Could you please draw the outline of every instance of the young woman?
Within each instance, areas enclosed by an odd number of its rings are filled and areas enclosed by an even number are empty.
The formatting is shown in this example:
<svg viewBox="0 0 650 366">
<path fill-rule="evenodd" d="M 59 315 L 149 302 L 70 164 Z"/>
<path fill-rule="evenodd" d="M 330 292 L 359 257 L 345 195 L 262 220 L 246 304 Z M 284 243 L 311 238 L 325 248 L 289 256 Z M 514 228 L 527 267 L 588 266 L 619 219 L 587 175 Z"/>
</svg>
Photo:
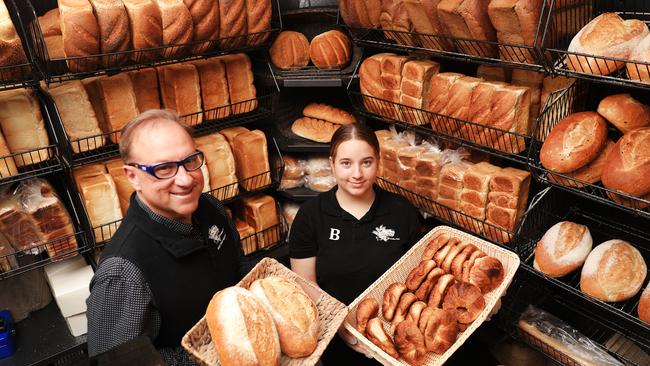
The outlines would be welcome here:
<svg viewBox="0 0 650 366">
<path fill-rule="evenodd" d="M 298 212 L 292 225 L 290 236 L 290 253 L 292 270 L 307 279 L 316 283 L 325 291 L 344 303 L 349 304 L 387 270 L 420 238 L 420 218 L 416 209 L 403 197 L 386 191 L 374 184 L 379 161 L 379 144 L 373 130 L 362 124 L 344 125 L 336 131 L 331 141 L 330 160 L 337 186 L 304 204 Z M 335 337 L 323 356 L 324 366 L 335 365 L 378 364 L 353 350 L 365 352 L 350 335 L 338 332 L 344 340 Z"/>
</svg>

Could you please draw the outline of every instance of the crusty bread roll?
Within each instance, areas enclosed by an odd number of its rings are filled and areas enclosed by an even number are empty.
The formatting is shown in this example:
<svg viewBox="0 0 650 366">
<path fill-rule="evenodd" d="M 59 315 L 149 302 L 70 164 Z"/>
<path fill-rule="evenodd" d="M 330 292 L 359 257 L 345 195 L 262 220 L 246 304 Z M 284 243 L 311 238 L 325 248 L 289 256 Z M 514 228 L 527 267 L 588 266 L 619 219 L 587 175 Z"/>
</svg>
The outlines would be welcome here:
<svg viewBox="0 0 650 366">
<path fill-rule="evenodd" d="M 60 13 L 58 8 L 55 8 L 48 11 L 43 15 L 38 17 L 38 21 L 43 35 L 45 37 L 56 35 L 61 35 Z"/>
<path fill-rule="evenodd" d="M 425 279 L 415 292 L 416 297 L 420 301 L 426 302 L 430 295 L 432 290 L 435 286 L 441 276 L 446 273 L 440 268 L 435 268 L 431 270 Z"/>
<path fill-rule="evenodd" d="M 292 132 L 298 136 L 318 142 L 327 143 L 331 142 L 331 139 L 334 133 L 340 126 L 340 125 L 317 119 L 307 117 L 303 117 L 294 121 L 291 128 Z"/>
<path fill-rule="evenodd" d="M 547 230 L 537 245 L 535 252 L 534 267 L 545 274 L 552 277 L 561 277 L 566 275 L 581 267 L 592 249 L 593 242 L 588 227 L 568 221 L 563 221 L 557 223 Z"/>
<path fill-rule="evenodd" d="M 569 45 L 568 51 L 574 53 L 582 53 L 597 56 L 623 59 L 627 59 L 635 48 L 650 32 L 646 24 L 642 21 L 636 19 L 624 20 L 615 13 L 603 13 L 591 21 L 578 32 Z M 597 75 L 608 75 L 624 67 L 626 63 L 570 54 L 566 60 L 567 68 L 571 70 Z"/>
<path fill-rule="evenodd" d="M 169 46 L 186 44 L 192 41 L 194 29 L 191 13 L 182 0 L 154 0 L 160 10 L 162 22 L 162 42 L 163 46 Z M 163 57 L 170 58 L 182 56 L 186 51 L 186 47 L 170 47 L 162 51 Z"/>
<path fill-rule="evenodd" d="M 417 301 L 417 297 L 413 293 L 409 292 L 405 292 L 401 296 L 397 306 L 395 312 L 392 322 L 391 329 L 392 329 L 399 324 L 405 320 L 409 310 L 410 306 L 416 301 Z"/>
<path fill-rule="evenodd" d="M 272 63 L 277 67 L 283 69 L 298 69 L 306 66 L 309 62 L 309 42 L 303 33 L 292 31 L 283 31 L 278 36 L 273 43 L 269 50 Z"/>
<path fill-rule="evenodd" d="M 449 34 L 459 38 L 480 40 L 485 41 L 496 41 L 496 32 L 490 21 L 488 13 L 488 1 L 480 0 L 441 0 L 437 7 L 439 19 L 446 29 Z M 458 44 L 461 52 L 472 55 L 487 57 L 495 57 L 497 54 L 497 49 L 493 44 L 483 43 L 479 44 L 475 43 Z"/>
<path fill-rule="evenodd" d="M 613 151 L 615 144 L 612 140 L 608 140 L 606 145 L 595 159 L 586 165 L 574 171 L 564 174 L 572 179 L 566 179 L 558 175 L 551 174 L 547 175 L 549 180 L 556 183 L 571 187 L 581 188 L 587 185 L 584 183 L 595 183 L 601 180 L 604 167 L 608 160 L 609 154 Z"/>
<path fill-rule="evenodd" d="M 205 317 L 220 364 L 226 366 L 252 366 L 256 365 L 275 366 L 280 365 L 281 353 L 279 338 L 272 316 L 260 301 L 249 291 L 240 287 L 233 286 L 224 289 L 216 293 L 208 305 Z"/>
<path fill-rule="evenodd" d="M 210 48 L 212 42 L 205 42 L 218 38 L 219 32 L 219 23 L 220 19 L 218 2 L 213 0 L 183 0 L 191 15 L 194 29 L 192 40 L 196 42 L 205 41 L 195 45 L 189 52 L 193 54 L 201 54 Z"/>
<path fill-rule="evenodd" d="M 603 169 L 602 182 L 605 187 L 639 197 L 650 193 L 650 153 L 647 152 L 650 145 L 650 127 L 646 127 L 630 131 L 620 138 L 609 155 L 608 159 Z"/>
<path fill-rule="evenodd" d="M 626 241 L 614 239 L 600 244 L 593 249 L 587 258 L 582 269 L 580 284 L 580 288 L 583 293 L 600 300 L 610 302 L 615 302 L 627 300 L 637 294 L 644 282 L 647 272 L 647 266 L 639 251 Z"/>
<path fill-rule="evenodd" d="M 638 63 L 626 63 L 626 67 L 628 75 L 631 80 L 649 83 L 650 81 L 650 70 L 648 65 L 638 64 L 641 63 L 645 63 L 650 62 L 650 34 L 648 34 L 631 52 L 629 59 Z"/>
<path fill-rule="evenodd" d="M 303 110 L 304 116 L 322 120 L 336 124 L 342 125 L 356 123 L 356 118 L 350 113 L 346 111 L 329 105 L 324 103 L 309 103 Z"/>
<path fill-rule="evenodd" d="M 269 33 L 261 33 L 271 30 L 272 6 L 272 0 L 246 0 L 247 27 L 248 39 L 248 45 L 253 46 L 258 45 L 266 41 L 269 37 Z"/>
<path fill-rule="evenodd" d="M 426 318 L 424 324 L 420 323 L 420 327 L 423 331 L 427 351 L 431 351 L 437 354 L 442 354 L 455 343 L 459 330 L 457 318 L 454 312 L 450 310 L 445 310 L 437 308 L 427 307 L 422 313 L 421 319 Z"/>
<path fill-rule="evenodd" d="M 475 320 L 478 317 L 485 307 L 485 301 L 482 291 L 476 286 L 466 282 L 456 281 L 448 290 L 442 303 L 442 309 L 454 312 L 458 322 L 462 324 L 469 324 Z"/>
<path fill-rule="evenodd" d="M 122 0 L 127 11 L 129 19 L 129 24 L 131 31 L 131 40 L 133 49 L 137 50 L 147 48 L 154 48 L 161 47 L 163 43 L 162 15 L 160 9 L 153 0 Z M 150 50 L 146 51 L 132 53 L 132 59 L 136 62 L 141 62 L 154 61 L 158 56 L 161 50 Z"/>
<path fill-rule="evenodd" d="M 594 112 L 580 112 L 568 116 L 559 122 L 548 135 L 545 140 L 540 151 L 540 160 L 543 166 L 548 169 L 560 173 L 565 173 L 577 170 L 595 159 L 605 145 L 607 138 L 607 126 L 605 121 L 601 116 Z"/>
<path fill-rule="evenodd" d="M 310 59 L 314 65 L 320 69 L 339 69 L 349 64 L 352 52 L 350 42 L 347 36 L 339 30 L 330 30 L 316 36 L 311 40 L 309 50 Z"/>
<path fill-rule="evenodd" d="M 496 258 L 488 256 L 477 258 L 470 270 L 469 277 L 469 282 L 474 285 L 476 285 L 484 294 L 498 287 L 501 283 L 505 275 L 505 271 L 501 262 L 501 261 Z"/>
<path fill-rule="evenodd" d="M 421 284 L 424 280 L 428 274 L 436 265 L 435 261 L 431 260 L 425 260 L 427 261 L 422 261 L 414 268 L 410 272 L 405 281 L 405 283 L 409 291 L 415 291 Z"/>
<path fill-rule="evenodd" d="M 232 48 L 240 46 L 244 44 L 246 40 L 241 37 L 247 33 L 247 21 L 248 17 L 246 0 L 220 0 L 219 3 L 220 8 L 219 37 L 223 39 L 220 43 L 220 47 L 225 48 Z"/>
<path fill-rule="evenodd" d="M 100 52 L 103 54 L 111 54 L 129 50 L 131 47 L 131 35 L 129 25 L 129 18 L 125 7 L 121 0 L 90 0 L 98 23 L 100 39 Z M 114 54 L 114 55 L 102 57 L 102 64 L 106 67 L 119 66 L 129 59 L 127 54 Z"/>
<path fill-rule="evenodd" d="M 639 319 L 643 320 L 645 322 L 650 324 L 650 285 L 648 285 L 642 293 L 638 306 L 637 311 Z"/>
<path fill-rule="evenodd" d="M 443 274 L 438 280 L 436 284 L 432 289 L 429 296 L 427 303 L 429 307 L 437 308 L 442 307 L 442 302 L 447 292 L 448 288 L 456 282 L 454 276 L 450 274 Z"/>
<path fill-rule="evenodd" d="M 351 27 L 364 28 L 377 28 L 380 24 L 381 0 L 340 0 L 339 3 L 340 14 L 346 24 Z"/>
<path fill-rule="evenodd" d="M 249 290 L 261 301 L 273 318 L 277 329 L 282 352 L 291 358 L 305 357 L 311 354 L 315 349 L 318 343 L 319 328 L 318 311 L 317 307 L 309 297 L 296 283 L 282 277 L 272 276 L 254 281 L 250 286 Z"/>
<path fill-rule="evenodd" d="M 61 30 L 63 38 L 63 46 L 66 57 L 70 57 L 94 55 L 100 53 L 100 34 L 98 21 L 93 12 L 93 8 L 88 0 L 58 0 L 58 7 L 60 12 Z M 68 67 L 72 72 L 89 71 L 96 69 L 99 64 L 99 58 L 88 58 L 80 60 L 67 60 Z"/>
<path fill-rule="evenodd" d="M 623 133 L 626 133 L 634 129 L 644 127 L 650 126 L 650 107 L 634 99 L 631 94 L 621 94 L 611 95 L 601 100 L 596 111 Z"/>
</svg>

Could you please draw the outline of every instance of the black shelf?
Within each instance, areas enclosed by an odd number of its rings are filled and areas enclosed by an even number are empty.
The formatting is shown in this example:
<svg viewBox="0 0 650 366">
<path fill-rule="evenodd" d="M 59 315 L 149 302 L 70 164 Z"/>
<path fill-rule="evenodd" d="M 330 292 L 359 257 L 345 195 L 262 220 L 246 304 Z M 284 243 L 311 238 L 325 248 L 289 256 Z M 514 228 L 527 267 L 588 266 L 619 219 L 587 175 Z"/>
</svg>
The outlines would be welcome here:
<svg viewBox="0 0 650 366">
<path fill-rule="evenodd" d="M 319 195 L 320 193 L 305 187 L 299 187 L 283 190 L 278 190 L 278 195 L 285 198 L 295 202 L 303 202 L 315 197 Z"/>
</svg>

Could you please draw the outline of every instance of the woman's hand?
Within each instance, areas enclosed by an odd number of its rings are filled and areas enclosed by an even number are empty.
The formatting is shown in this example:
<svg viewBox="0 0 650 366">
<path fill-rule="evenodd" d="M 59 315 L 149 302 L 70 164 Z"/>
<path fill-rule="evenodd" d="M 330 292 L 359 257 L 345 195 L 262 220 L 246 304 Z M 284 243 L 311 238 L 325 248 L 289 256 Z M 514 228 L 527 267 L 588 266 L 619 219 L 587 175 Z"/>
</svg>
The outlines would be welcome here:
<svg viewBox="0 0 650 366">
<path fill-rule="evenodd" d="M 361 343 L 348 331 L 342 325 L 338 331 L 338 335 L 342 338 L 346 345 L 355 351 L 364 355 L 369 358 L 373 358 L 372 353 L 371 355 L 370 350 Z"/>
</svg>

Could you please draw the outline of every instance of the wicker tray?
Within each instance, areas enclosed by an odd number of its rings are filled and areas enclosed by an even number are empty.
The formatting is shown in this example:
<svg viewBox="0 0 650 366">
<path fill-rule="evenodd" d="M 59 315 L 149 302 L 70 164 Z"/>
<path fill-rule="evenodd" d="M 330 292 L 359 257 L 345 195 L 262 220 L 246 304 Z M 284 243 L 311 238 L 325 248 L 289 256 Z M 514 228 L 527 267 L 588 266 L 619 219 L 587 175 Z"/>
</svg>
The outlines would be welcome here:
<svg viewBox="0 0 650 366">
<path fill-rule="evenodd" d="M 382 350 L 356 330 L 356 307 L 360 301 L 367 297 L 375 298 L 381 305 L 383 301 L 383 295 L 387 287 L 394 282 L 400 282 L 404 283 L 411 270 L 420 262 L 422 254 L 431 239 L 441 233 L 446 233 L 475 245 L 489 256 L 499 259 L 504 266 L 505 274 L 503 281 L 497 288 L 484 295 L 486 304 L 485 308 L 471 325 L 464 331 L 460 333 L 455 343 L 443 355 L 438 355 L 432 352 L 428 352 L 424 365 L 430 366 L 441 365 L 458 349 L 485 320 L 497 302 L 501 298 L 512 281 L 516 271 L 520 264 L 518 256 L 514 253 L 461 231 L 445 226 L 438 226 L 429 232 L 383 275 L 349 305 L 349 315 L 345 318 L 344 326 L 349 331 L 364 345 L 368 348 L 375 359 L 385 365 L 409 365 L 404 361 L 395 359 Z M 394 335 L 390 331 L 390 323 L 380 317 L 388 334 L 392 337 Z"/>
<path fill-rule="evenodd" d="M 308 365 L 313 365 L 317 363 L 326 347 L 335 335 L 347 314 L 346 306 L 310 282 L 299 276 L 272 258 L 264 258 L 236 285 L 247 289 L 255 280 L 272 276 L 279 276 L 293 280 L 303 288 L 311 288 L 321 294 L 316 304 L 318 309 L 320 326 L 317 348 L 310 356 L 302 358 L 290 358 L 283 354 L 281 360 L 281 366 Z M 186 333 L 181 342 L 184 349 L 201 365 L 206 366 L 219 365 L 216 351 L 212 342 L 205 318 L 204 316 L 199 322 Z"/>
</svg>

